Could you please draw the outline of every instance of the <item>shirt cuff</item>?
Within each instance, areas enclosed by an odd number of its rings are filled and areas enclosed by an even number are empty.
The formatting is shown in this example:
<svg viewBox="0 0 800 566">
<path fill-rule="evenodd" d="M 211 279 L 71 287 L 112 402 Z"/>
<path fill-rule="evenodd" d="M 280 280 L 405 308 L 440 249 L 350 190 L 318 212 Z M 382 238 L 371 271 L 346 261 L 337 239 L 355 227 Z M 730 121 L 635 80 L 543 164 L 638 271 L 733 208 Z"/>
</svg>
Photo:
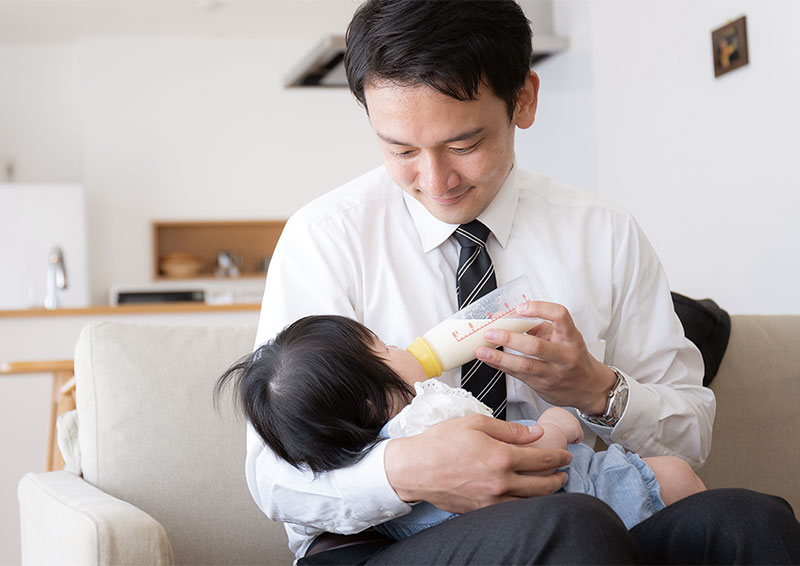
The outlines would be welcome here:
<svg viewBox="0 0 800 566">
<path fill-rule="evenodd" d="M 351 501 L 354 513 L 361 511 L 358 520 L 369 525 L 375 525 L 409 513 L 412 509 L 410 505 L 401 500 L 389 482 L 385 471 L 384 458 L 386 447 L 389 441 L 381 442 L 371 449 L 367 456 L 351 468 L 350 473 L 343 474 L 340 480 L 341 494 L 344 500 Z"/>
<path fill-rule="evenodd" d="M 599 425 L 581 418 L 581 422 L 607 443 L 618 443 L 629 449 L 633 446 L 640 446 L 655 434 L 652 420 L 649 416 L 658 410 L 658 399 L 653 397 L 653 393 L 621 370 L 617 370 L 625 377 L 628 388 L 628 399 L 624 412 L 614 427 Z"/>
<path fill-rule="evenodd" d="M 628 384 L 628 401 L 622 416 L 615 427 L 598 427 L 606 429 L 606 433 L 611 441 L 622 445 L 629 450 L 635 451 L 656 435 L 657 421 L 653 419 L 653 415 L 657 414 L 659 409 L 659 398 L 653 391 L 638 382 L 623 372 Z"/>
</svg>

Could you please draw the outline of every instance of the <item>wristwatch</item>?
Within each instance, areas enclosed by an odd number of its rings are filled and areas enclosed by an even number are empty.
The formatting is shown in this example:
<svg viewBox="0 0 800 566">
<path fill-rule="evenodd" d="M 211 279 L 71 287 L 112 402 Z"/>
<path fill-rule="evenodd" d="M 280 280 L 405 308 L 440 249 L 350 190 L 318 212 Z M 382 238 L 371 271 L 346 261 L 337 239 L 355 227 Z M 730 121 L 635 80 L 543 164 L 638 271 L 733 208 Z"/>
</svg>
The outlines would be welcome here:
<svg viewBox="0 0 800 566">
<path fill-rule="evenodd" d="M 590 423 L 602 426 L 612 427 L 616 425 L 624 412 L 628 400 L 629 388 L 625 376 L 618 369 L 613 366 L 609 366 L 616 375 L 616 382 L 608 394 L 608 402 L 605 412 L 601 415 L 587 415 L 581 411 L 578 411 L 580 417 Z"/>
</svg>

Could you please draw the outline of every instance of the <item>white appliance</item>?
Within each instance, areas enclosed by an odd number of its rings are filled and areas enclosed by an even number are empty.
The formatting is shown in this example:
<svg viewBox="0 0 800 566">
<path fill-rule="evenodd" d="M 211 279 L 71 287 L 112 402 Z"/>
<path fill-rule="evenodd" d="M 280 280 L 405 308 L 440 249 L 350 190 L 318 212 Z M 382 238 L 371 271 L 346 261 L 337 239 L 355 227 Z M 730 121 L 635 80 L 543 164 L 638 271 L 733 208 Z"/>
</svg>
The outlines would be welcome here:
<svg viewBox="0 0 800 566">
<path fill-rule="evenodd" d="M 216 305 L 250 303 L 260 303 L 263 297 L 265 277 L 251 278 L 223 278 L 188 280 L 168 280 L 145 283 L 115 284 L 111 285 L 109 300 L 111 305 L 169 302 L 190 302 Z"/>
<path fill-rule="evenodd" d="M 55 290 L 58 307 L 87 307 L 89 302 L 88 254 L 84 189 L 79 184 L 45 184 L 8 183 L 0 185 L 0 309 L 43 308 L 47 291 L 48 260 L 55 247 L 62 249 L 67 288 Z"/>
</svg>

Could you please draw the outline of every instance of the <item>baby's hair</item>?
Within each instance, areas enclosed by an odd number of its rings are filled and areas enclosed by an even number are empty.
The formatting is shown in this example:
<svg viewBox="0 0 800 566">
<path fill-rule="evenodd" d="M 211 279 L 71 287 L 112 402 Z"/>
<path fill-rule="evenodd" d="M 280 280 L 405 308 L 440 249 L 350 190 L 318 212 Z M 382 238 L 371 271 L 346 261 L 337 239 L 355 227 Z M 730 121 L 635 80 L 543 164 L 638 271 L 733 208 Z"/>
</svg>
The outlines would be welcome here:
<svg viewBox="0 0 800 566">
<path fill-rule="evenodd" d="M 326 315 L 304 317 L 289 325 L 266 343 L 228 369 L 219 379 L 213 392 L 216 404 L 226 384 L 233 382 L 235 402 L 267 445 L 280 457 L 299 470 L 306 467 L 316 474 L 357 463 L 378 440 L 380 430 L 396 411 L 398 399 L 407 404 L 413 396 L 412 388 L 387 365 L 386 361 L 375 349 L 375 335 L 363 325 L 346 317 Z"/>
</svg>

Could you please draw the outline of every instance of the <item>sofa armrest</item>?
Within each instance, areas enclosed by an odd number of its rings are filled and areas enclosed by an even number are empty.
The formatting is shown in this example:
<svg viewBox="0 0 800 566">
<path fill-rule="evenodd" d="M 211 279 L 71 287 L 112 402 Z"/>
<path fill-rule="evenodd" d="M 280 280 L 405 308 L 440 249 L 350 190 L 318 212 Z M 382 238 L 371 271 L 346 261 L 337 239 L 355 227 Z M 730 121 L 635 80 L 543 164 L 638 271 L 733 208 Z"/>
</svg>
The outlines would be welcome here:
<svg viewBox="0 0 800 566">
<path fill-rule="evenodd" d="M 111 496 L 84 481 L 81 477 L 65 471 L 43 473 L 29 473 L 21 479 L 18 488 L 18 497 L 20 505 L 20 520 L 22 564 L 171 564 L 173 559 L 170 545 L 163 526 L 146 513 L 126 502 Z"/>
</svg>

